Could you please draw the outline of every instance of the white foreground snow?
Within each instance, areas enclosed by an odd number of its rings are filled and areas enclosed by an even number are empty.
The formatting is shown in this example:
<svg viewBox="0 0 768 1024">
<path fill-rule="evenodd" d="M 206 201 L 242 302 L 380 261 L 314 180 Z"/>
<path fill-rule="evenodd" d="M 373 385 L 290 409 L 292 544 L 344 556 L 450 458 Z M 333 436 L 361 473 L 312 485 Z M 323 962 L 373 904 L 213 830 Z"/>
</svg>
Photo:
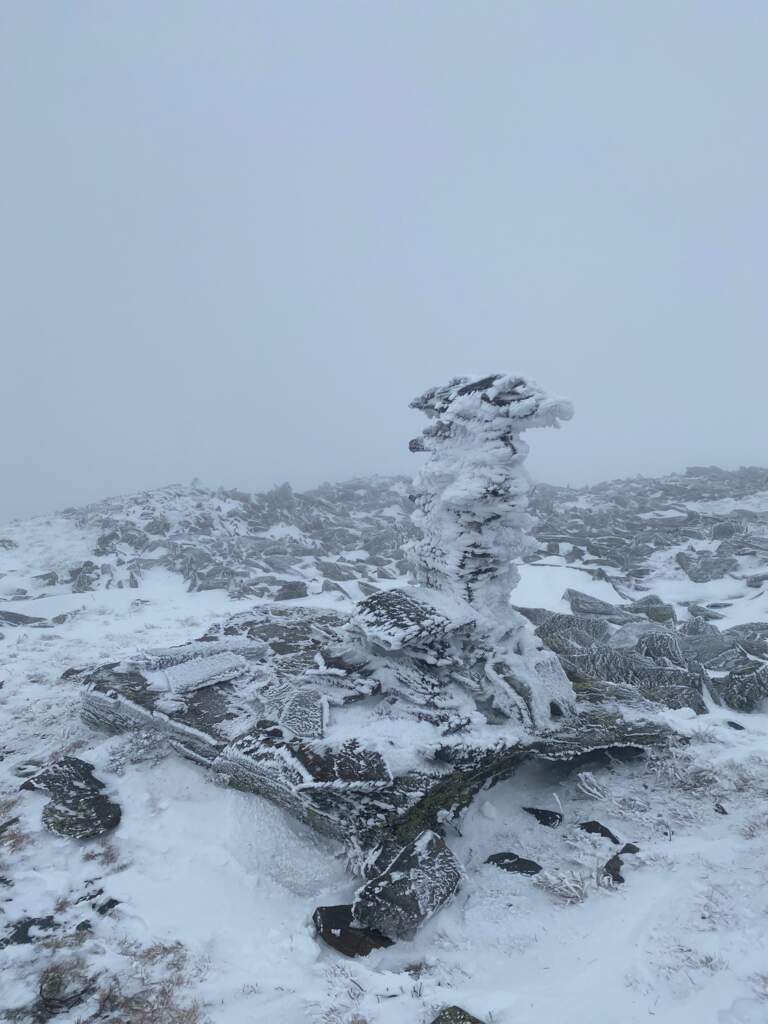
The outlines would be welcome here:
<svg viewBox="0 0 768 1024">
<path fill-rule="evenodd" d="M 317 905 L 349 902 L 355 887 L 336 849 L 261 798 L 219 788 L 207 772 L 173 756 L 120 766 L 131 741 L 92 733 L 78 721 L 78 685 L 59 678 L 66 668 L 118 658 L 138 650 L 184 642 L 198 635 L 212 622 L 254 604 L 229 600 L 221 590 L 189 594 L 177 576 L 153 569 L 139 590 L 99 591 L 3 604 L 6 609 L 36 615 L 76 614 L 53 630 L 0 627 L 0 745 L 0 798 L 14 797 L 21 781 L 13 771 L 22 762 L 65 750 L 91 761 L 123 807 L 123 821 L 108 843 L 58 839 L 41 829 L 42 796 L 26 793 L 0 819 L 18 815 L 26 846 L 0 848 L 0 872 L 14 883 L 0 889 L 3 923 L 52 914 L 76 923 L 78 898 L 97 886 L 121 902 L 77 948 L 93 970 L 129 977 L 137 968 L 129 950 L 180 941 L 188 952 L 183 997 L 201 1003 L 201 1018 L 220 1024 L 323 1022 L 327 1024 L 428 1024 L 443 1005 L 458 1004 L 492 1024 L 640 1024 L 765 1024 L 768 1013 L 768 718 L 714 710 L 705 720 L 685 711 L 668 713 L 693 738 L 687 753 L 674 765 L 628 764 L 594 770 L 592 781 L 539 764 L 481 795 L 450 842 L 468 874 L 458 898 L 426 925 L 417 938 L 359 960 L 346 960 L 315 940 L 310 916 Z M 768 598 L 731 579 L 691 585 L 666 552 L 650 585 L 664 600 L 732 600 L 724 625 L 768 618 Z M 569 585 L 619 604 L 614 588 L 552 558 L 552 566 L 523 566 L 515 603 L 566 610 L 560 596 Z M 24 944 L 0 949 L 0 1011 L 22 1006 L 35 997 L 38 972 L 63 951 Z M 63 563 L 87 556 L 80 534 L 68 524 L 56 534 L 34 529 L 22 548 L 2 554 L 6 579 L 43 570 L 54 546 Z M 609 888 L 596 880 L 615 846 L 574 829 L 578 822 L 596 818 L 641 850 L 624 858 L 625 885 Z M 491 853 L 510 850 L 539 862 L 547 869 L 543 884 L 483 863 Z M 563 810 L 566 823 L 558 830 L 543 828 L 521 809 L 524 804 Z M 88 1018 L 83 1006 L 56 1016 L 62 1024 Z"/>
</svg>

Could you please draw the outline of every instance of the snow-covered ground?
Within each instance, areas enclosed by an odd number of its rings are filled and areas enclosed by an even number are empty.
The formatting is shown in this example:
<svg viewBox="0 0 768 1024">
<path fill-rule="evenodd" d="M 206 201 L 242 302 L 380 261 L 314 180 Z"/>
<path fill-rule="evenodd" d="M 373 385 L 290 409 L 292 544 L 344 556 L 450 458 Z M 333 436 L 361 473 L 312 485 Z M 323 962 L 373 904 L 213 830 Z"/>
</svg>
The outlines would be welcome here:
<svg viewBox="0 0 768 1024">
<path fill-rule="evenodd" d="M 0 609 L 63 621 L 52 629 L 0 627 L 0 823 L 13 822 L 0 836 L 0 934 L 25 918 L 52 919 L 34 941 L 0 947 L 0 1011 L 20 1010 L 16 1020 L 36 1020 L 20 1011 L 36 999 L 42 970 L 61 963 L 67 971 L 80 961 L 104 992 L 159 991 L 164 999 L 113 1017 L 96 991 L 75 1007 L 55 1014 L 55 1021 L 206 1021 L 222 1024 L 321 1022 L 325 1024 L 428 1024 L 444 1005 L 458 1004 L 490 1024 L 640 1024 L 765 1024 L 768 1009 L 768 715 L 744 715 L 714 707 L 705 717 L 686 710 L 667 713 L 691 743 L 672 757 L 571 768 L 534 764 L 481 795 L 449 841 L 467 875 L 458 897 L 424 926 L 416 938 L 350 961 L 315 940 L 311 916 L 316 905 L 348 903 L 355 889 L 339 850 L 260 797 L 221 788 L 205 770 L 133 738 L 97 735 L 80 723 L 78 682 L 60 678 L 68 667 L 117 660 L 140 649 L 177 644 L 198 636 L 212 623 L 254 604 L 217 590 L 190 593 L 180 576 L 159 567 L 146 572 L 140 589 L 109 589 L 0 603 Z M 42 795 L 17 792 L 25 765 L 61 752 L 76 753 L 93 764 L 123 808 L 123 822 L 107 840 L 76 841 L 54 837 L 41 827 Z M 653 575 L 644 584 L 686 616 L 684 601 L 727 602 L 721 626 L 768 619 L 768 593 L 731 578 L 692 584 L 667 550 L 653 555 Z M 53 519 L 14 526 L 17 549 L 0 552 L 6 583 L 88 558 L 94 540 L 69 520 Z M 616 588 L 556 558 L 522 568 L 514 603 L 565 611 L 562 592 L 571 586 L 612 603 L 622 603 Z M 625 884 L 608 886 L 600 868 L 618 848 L 575 827 L 595 818 L 641 851 L 622 857 Z M 544 866 L 540 877 L 509 874 L 485 862 L 490 853 L 513 851 Z M 544 828 L 521 809 L 529 805 L 563 811 L 560 829 Z M 338 594 L 322 594 L 298 603 L 352 606 Z M 91 909 L 109 898 L 120 902 L 106 914 Z M 73 931 L 85 919 L 90 930 Z"/>
</svg>

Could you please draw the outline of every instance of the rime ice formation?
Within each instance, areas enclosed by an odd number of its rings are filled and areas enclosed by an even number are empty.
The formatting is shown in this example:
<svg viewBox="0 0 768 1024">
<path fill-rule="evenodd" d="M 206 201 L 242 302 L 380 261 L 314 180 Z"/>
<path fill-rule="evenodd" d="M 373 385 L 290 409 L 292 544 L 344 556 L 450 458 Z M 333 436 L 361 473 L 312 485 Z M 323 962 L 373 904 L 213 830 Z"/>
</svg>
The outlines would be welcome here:
<svg viewBox="0 0 768 1024">
<path fill-rule="evenodd" d="M 536 547 L 529 535 L 533 520 L 527 511 L 529 483 L 524 465 L 529 449 L 521 434 L 532 427 L 557 427 L 574 414 L 570 402 L 549 398 L 539 386 L 520 377 L 493 375 L 482 378 L 456 377 L 445 386 L 429 389 L 410 404 L 428 415 L 432 423 L 410 445 L 411 451 L 428 453 L 427 461 L 413 483 L 416 490 L 414 520 L 422 536 L 410 546 L 415 578 L 422 586 L 453 598 L 459 610 L 469 605 L 474 623 L 472 635 L 463 652 L 463 662 L 473 662 L 473 650 L 485 666 L 481 685 L 485 698 L 502 714 L 518 717 L 526 727 L 541 728 L 573 707 L 571 688 L 557 660 L 531 636 L 527 621 L 510 607 L 510 594 L 520 579 L 516 563 Z"/>
<path fill-rule="evenodd" d="M 618 705 L 596 707 L 599 697 L 581 708 L 556 652 L 546 648 L 528 620 L 510 606 L 510 591 L 518 579 L 514 561 L 529 551 L 524 429 L 555 425 L 572 414 L 569 403 L 548 399 L 536 385 L 519 378 L 498 375 L 480 379 L 458 378 L 414 401 L 433 421 L 412 448 L 429 453 L 416 482 L 416 522 L 423 536 L 411 549 L 416 584 L 380 590 L 361 600 L 348 618 L 326 608 L 265 605 L 212 628 L 196 641 L 85 672 L 84 718 L 91 724 L 113 730 L 156 729 L 177 752 L 211 768 L 226 785 L 265 795 L 320 831 L 345 843 L 352 868 L 377 883 L 360 891 L 356 905 L 367 929 L 391 936 L 409 934 L 455 891 L 462 873 L 440 837 L 446 821 L 462 813 L 479 789 L 510 774 L 530 755 L 563 760 L 612 747 L 642 747 L 657 740 L 665 727 L 625 718 Z M 416 857 L 422 876 L 403 882 L 391 868 Z"/>
<path fill-rule="evenodd" d="M 568 401 L 548 398 L 536 384 L 519 377 L 495 375 L 479 379 L 455 378 L 446 386 L 428 390 L 410 405 L 426 413 L 432 422 L 410 445 L 412 452 L 429 452 L 427 462 L 415 480 L 416 491 L 414 520 L 423 536 L 411 545 L 417 581 L 471 604 L 484 628 L 503 633 L 510 621 L 510 594 L 520 579 L 515 563 L 535 547 L 528 536 L 533 520 L 527 511 L 529 483 L 523 466 L 529 450 L 520 434 L 533 427 L 556 427 L 574 414 Z"/>
</svg>

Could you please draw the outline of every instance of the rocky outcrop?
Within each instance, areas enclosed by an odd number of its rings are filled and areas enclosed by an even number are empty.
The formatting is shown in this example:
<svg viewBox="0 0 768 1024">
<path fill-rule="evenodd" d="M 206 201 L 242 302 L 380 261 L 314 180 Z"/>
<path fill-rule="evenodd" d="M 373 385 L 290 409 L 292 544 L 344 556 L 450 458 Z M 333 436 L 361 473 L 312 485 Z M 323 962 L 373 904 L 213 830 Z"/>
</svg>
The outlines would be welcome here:
<svg viewBox="0 0 768 1024">
<path fill-rule="evenodd" d="M 663 664 L 608 646 L 617 623 L 650 622 L 646 615 L 586 601 L 573 590 L 570 601 L 591 613 L 545 618 L 536 635 L 531 622 L 509 605 L 509 590 L 518 576 L 512 561 L 531 551 L 522 431 L 570 416 L 569 404 L 548 399 L 536 385 L 518 378 L 495 376 L 478 380 L 463 378 L 429 391 L 414 402 L 432 421 L 412 448 L 428 456 L 415 484 L 416 521 L 423 535 L 411 548 L 416 584 L 372 591 L 346 616 L 324 609 L 274 604 L 230 618 L 191 643 L 78 673 L 84 685 L 83 715 L 90 724 L 116 731 L 137 728 L 156 731 L 172 749 L 210 768 L 223 783 L 268 797 L 319 831 L 345 844 L 351 868 L 370 880 L 355 898 L 353 925 L 394 938 L 408 936 L 455 892 L 462 873 L 441 835 L 447 821 L 459 817 L 482 787 L 508 777 L 530 756 L 570 763 L 606 750 L 640 751 L 666 735 L 668 728 L 653 719 L 654 704 L 647 698 L 648 719 L 623 715 L 618 692 L 594 686 L 587 701 L 580 703 L 563 666 L 576 678 L 611 679 L 615 661 L 638 694 L 652 690 L 673 706 L 672 689 L 690 684 L 691 672 L 669 661 L 674 645 L 663 645 Z M 298 498 L 287 490 L 273 497 L 280 514 L 293 514 Z M 201 516 L 194 527 L 200 536 L 211 536 L 212 521 Z M 282 571 L 281 555 L 269 556 L 274 573 Z M 368 556 L 387 548 L 368 540 Z M 298 586 L 282 596 L 300 596 Z"/>
<path fill-rule="evenodd" d="M 366 928 L 375 930 L 393 939 L 410 939 L 423 923 L 450 900 L 458 889 L 462 878 L 460 866 L 442 838 L 432 831 L 425 831 L 412 842 L 406 845 L 385 871 L 373 878 L 357 892 L 352 908 L 354 919 Z"/>
</svg>

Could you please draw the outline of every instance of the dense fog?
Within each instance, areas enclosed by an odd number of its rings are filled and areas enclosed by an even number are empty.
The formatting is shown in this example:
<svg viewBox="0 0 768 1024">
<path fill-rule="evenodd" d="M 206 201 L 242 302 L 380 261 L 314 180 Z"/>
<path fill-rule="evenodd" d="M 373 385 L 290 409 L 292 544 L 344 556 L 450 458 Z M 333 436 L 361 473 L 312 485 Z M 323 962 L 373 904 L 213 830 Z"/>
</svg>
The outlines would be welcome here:
<svg viewBox="0 0 768 1024">
<path fill-rule="evenodd" d="M 768 367 L 764 273 L 766 236 L 765 5 L 654 1 L 638 5 L 507 3 L 136 2 L 4 6 L 0 15 L 0 121 L 3 126 L 0 324 L 4 436 L 0 457 L 0 521 L 177 481 L 262 489 L 288 479 L 298 488 L 361 474 L 414 471 L 406 441 L 421 428 L 409 399 L 458 373 L 521 372 L 574 401 L 577 415 L 562 433 L 539 436 L 529 465 L 534 476 L 562 484 L 669 471 L 692 463 L 765 464 L 764 379 Z"/>
</svg>

